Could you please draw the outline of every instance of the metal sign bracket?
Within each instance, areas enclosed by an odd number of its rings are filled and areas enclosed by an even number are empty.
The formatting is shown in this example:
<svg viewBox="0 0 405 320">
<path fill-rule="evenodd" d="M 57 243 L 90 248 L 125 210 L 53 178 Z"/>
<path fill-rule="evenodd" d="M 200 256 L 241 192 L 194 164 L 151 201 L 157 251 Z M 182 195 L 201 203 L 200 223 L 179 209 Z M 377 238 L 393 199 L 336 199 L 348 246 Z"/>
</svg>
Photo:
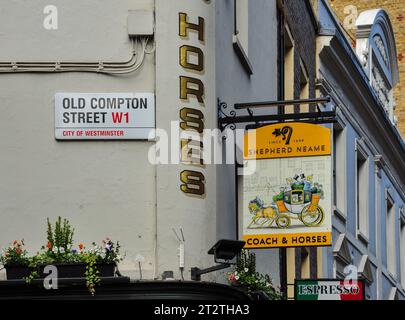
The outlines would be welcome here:
<svg viewBox="0 0 405 320">
<path fill-rule="evenodd" d="M 302 122 L 319 124 L 326 123 L 332 123 L 336 122 L 336 110 L 335 106 L 327 106 L 332 103 L 330 96 L 323 98 L 291 100 L 239 103 L 235 104 L 233 109 L 228 112 L 228 104 L 218 98 L 217 102 L 218 114 L 218 126 L 221 131 L 223 131 L 227 128 L 235 130 L 237 124 L 246 124 L 246 128 L 250 129 L 278 122 Z M 281 113 L 283 114 L 276 113 L 268 115 L 255 115 L 253 109 L 264 108 L 284 107 L 288 105 L 297 106 L 300 108 L 304 105 L 316 106 L 316 111 L 313 111 L 301 113 Z M 247 115 L 238 115 L 236 110 L 246 110 Z M 326 111 L 322 110 L 321 105 Z"/>
</svg>

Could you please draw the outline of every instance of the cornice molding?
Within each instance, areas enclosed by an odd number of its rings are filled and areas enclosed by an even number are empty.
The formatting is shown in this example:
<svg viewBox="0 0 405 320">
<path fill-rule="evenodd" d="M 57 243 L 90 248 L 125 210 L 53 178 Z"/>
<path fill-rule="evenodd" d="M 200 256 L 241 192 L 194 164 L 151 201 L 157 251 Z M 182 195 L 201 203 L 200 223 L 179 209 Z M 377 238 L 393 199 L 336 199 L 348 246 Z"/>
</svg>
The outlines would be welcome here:
<svg viewBox="0 0 405 320">
<path fill-rule="evenodd" d="M 340 96 L 328 81 L 325 76 L 321 73 L 324 78 L 319 79 L 318 83 L 319 89 L 323 94 L 330 96 L 332 100 L 336 101 L 337 109 L 337 113 L 339 116 L 340 120 L 344 122 L 345 126 L 349 124 L 363 137 L 367 146 L 374 155 L 376 162 L 376 158 L 380 169 L 384 169 L 383 170 L 402 198 L 405 203 L 405 180 L 402 184 L 393 172 L 395 170 L 397 173 L 400 168 L 393 169 L 396 167 L 390 161 L 390 157 L 382 155 L 382 148 L 378 145 L 377 145 L 375 140 L 370 140 L 367 136 L 366 132 L 361 124 L 351 111 L 351 109 L 347 107 L 340 97 Z"/>
<path fill-rule="evenodd" d="M 351 98 L 361 100 L 360 104 L 367 115 L 373 116 L 371 123 L 374 123 L 378 125 L 377 129 L 380 134 L 383 134 L 384 141 L 392 144 L 399 153 L 403 153 L 403 157 L 397 156 L 398 160 L 401 164 L 401 169 L 405 174 L 405 143 L 396 128 L 393 126 L 384 109 L 378 102 L 373 91 L 370 87 L 368 82 L 363 82 L 362 75 L 355 79 L 355 76 L 359 70 L 355 67 L 349 70 L 351 64 L 347 55 L 345 60 L 344 52 L 337 52 L 343 50 L 335 43 L 340 41 L 335 39 L 331 41 L 330 46 L 325 46 L 321 52 L 321 59 L 323 65 L 327 66 L 334 71 L 335 78 L 340 77 L 339 83 L 340 83 L 347 88 L 348 95 L 351 94 Z"/>
</svg>

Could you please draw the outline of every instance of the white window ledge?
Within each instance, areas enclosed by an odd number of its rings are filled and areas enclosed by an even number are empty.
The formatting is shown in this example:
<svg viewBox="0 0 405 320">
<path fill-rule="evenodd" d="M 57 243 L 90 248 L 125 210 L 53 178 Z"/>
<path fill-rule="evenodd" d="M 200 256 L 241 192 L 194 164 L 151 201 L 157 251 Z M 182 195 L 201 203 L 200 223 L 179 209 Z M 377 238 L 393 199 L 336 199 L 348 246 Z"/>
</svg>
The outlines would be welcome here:
<svg viewBox="0 0 405 320">
<path fill-rule="evenodd" d="M 367 246 L 369 242 L 369 240 L 368 236 L 367 236 L 359 230 L 357 230 L 357 237 L 361 242 Z"/>
<path fill-rule="evenodd" d="M 233 35 L 233 47 L 242 64 L 242 65 L 249 76 L 253 74 L 253 69 L 248 57 L 241 44 L 239 40 L 237 35 Z"/>
<path fill-rule="evenodd" d="M 335 206 L 334 207 L 334 215 L 345 224 L 346 224 L 347 218 L 344 213 Z"/>
</svg>

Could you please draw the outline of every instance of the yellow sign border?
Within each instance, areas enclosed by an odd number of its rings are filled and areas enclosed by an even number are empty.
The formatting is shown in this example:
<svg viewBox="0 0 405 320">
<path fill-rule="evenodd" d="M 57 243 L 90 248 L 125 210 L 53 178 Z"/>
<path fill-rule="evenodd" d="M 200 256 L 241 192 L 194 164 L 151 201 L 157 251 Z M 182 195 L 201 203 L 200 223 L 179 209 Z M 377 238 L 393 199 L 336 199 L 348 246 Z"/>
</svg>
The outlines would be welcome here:
<svg viewBox="0 0 405 320">
<path fill-rule="evenodd" d="M 316 156 L 331 155 L 331 130 L 324 126 L 306 123 L 295 123 L 280 123 L 266 126 L 253 130 L 247 132 L 244 137 L 244 160 L 251 160 L 270 159 L 281 158 L 304 157 Z"/>
<path fill-rule="evenodd" d="M 243 235 L 243 239 L 246 243 L 244 248 L 249 249 L 279 248 L 296 247 L 305 247 L 328 246 L 332 245 L 332 232 L 313 232 L 311 233 L 275 234 Z M 248 244 L 255 238 L 260 244 Z M 306 240 L 303 242 L 299 242 L 298 239 L 302 239 L 303 238 Z M 293 238 L 298 238 L 293 244 Z M 316 241 L 307 241 L 308 237 L 312 240 Z"/>
</svg>

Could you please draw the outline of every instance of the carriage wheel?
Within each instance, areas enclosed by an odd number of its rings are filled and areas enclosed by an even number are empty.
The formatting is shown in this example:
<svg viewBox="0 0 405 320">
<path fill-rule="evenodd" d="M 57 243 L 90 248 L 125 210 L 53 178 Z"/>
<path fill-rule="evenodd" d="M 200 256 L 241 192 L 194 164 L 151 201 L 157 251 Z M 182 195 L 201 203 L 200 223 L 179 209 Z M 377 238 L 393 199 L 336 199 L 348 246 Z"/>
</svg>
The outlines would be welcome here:
<svg viewBox="0 0 405 320">
<path fill-rule="evenodd" d="M 291 222 L 291 220 L 289 216 L 285 215 L 281 215 L 277 217 L 276 222 L 277 226 L 282 229 L 286 229 L 290 226 Z"/>
<path fill-rule="evenodd" d="M 309 209 L 311 205 L 309 205 L 304 208 L 299 216 L 299 218 L 302 222 L 305 225 L 309 227 L 315 227 L 320 225 L 323 223 L 325 216 L 324 212 L 322 208 L 323 207 L 317 206 L 316 212 L 309 212 L 308 209 Z"/>
</svg>

